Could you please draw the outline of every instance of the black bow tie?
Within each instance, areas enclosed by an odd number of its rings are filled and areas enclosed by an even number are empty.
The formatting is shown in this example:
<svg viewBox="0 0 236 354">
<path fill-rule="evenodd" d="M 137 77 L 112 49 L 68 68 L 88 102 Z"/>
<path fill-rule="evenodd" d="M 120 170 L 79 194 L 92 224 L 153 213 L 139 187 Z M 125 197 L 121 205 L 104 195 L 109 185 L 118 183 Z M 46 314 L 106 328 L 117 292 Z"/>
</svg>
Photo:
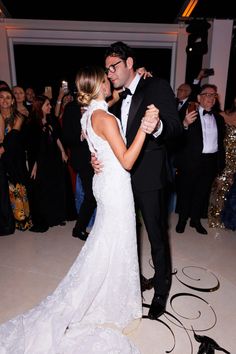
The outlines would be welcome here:
<svg viewBox="0 0 236 354">
<path fill-rule="evenodd" d="M 131 95 L 132 97 L 132 94 L 129 88 L 125 88 L 124 90 L 119 93 L 119 95 L 122 100 L 126 98 L 128 96 L 126 95 Z"/>
<path fill-rule="evenodd" d="M 178 104 L 181 105 L 183 104 L 183 101 L 178 101 Z"/>
<path fill-rule="evenodd" d="M 207 114 L 212 115 L 213 113 L 213 111 L 212 110 L 208 111 L 204 109 L 203 111 L 203 115 Z"/>
</svg>

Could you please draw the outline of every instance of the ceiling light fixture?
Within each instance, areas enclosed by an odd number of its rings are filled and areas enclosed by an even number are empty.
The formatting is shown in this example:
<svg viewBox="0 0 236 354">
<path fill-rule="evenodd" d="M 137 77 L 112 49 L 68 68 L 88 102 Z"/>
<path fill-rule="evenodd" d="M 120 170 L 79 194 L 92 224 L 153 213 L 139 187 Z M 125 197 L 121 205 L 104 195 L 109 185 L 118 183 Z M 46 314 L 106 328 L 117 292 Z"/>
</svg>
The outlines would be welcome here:
<svg viewBox="0 0 236 354">
<path fill-rule="evenodd" d="M 189 17 L 196 6 L 199 0 L 190 0 L 188 3 L 188 4 L 185 8 L 181 16 L 184 17 Z"/>
</svg>

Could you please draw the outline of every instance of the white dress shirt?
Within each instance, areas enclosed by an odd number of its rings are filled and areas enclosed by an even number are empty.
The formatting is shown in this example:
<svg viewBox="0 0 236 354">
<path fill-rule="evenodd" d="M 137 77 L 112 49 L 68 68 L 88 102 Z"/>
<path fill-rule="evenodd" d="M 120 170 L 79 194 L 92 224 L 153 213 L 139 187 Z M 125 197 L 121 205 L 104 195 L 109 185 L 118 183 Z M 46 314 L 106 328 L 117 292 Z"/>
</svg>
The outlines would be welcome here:
<svg viewBox="0 0 236 354">
<path fill-rule="evenodd" d="M 218 151 L 218 132 L 216 122 L 213 114 L 207 114 L 203 115 L 203 109 L 200 105 L 199 109 L 199 113 L 201 121 L 203 138 L 203 148 L 202 153 L 214 153 Z"/>
<path fill-rule="evenodd" d="M 130 107 L 132 100 L 133 95 L 135 91 L 141 77 L 138 73 L 137 73 L 134 79 L 131 83 L 128 88 L 129 88 L 132 94 L 132 96 L 130 95 L 126 95 L 128 96 L 124 99 L 123 99 L 121 107 L 121 121 L 122 127 L 124 134 L 126 134 L 128 118 Z M 160 120 L 160 125 L 157 131 L 153 134 L 155 136 L 153 137 L 157 137 L 161 134 L 163 127 L 163 125 L 161 121 Z"/>
</svg>

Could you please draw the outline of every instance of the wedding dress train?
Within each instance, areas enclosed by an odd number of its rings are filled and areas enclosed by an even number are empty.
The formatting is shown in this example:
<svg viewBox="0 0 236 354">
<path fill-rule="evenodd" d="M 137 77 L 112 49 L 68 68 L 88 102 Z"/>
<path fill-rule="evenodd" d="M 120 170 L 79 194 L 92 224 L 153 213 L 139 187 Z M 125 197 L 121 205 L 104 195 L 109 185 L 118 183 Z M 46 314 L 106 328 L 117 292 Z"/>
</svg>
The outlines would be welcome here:
<svg viewBox="0 0 236 354">
<path fill-rule="evenodd" d="M 65 277 L 60 283 L 54 292 L 34 308 L 8 321 L 0 326 L 0 354 L 138 354 L 140 350 L 121 332 L 133 321 L 142 318 L 142 309 L 137 251 L 134 204 L 129 173 L 120 164 L 107 142 L 96 135 L 92 128 L 91 117 L 94 110 L 99 109 L 107 110 L 107 105 L 105 101 L 92 101 L 82 119 L 82 127 L 86 131 L 91 152 L 95 151 L 99 160 L 103 162 L 103 172 L 94 176 L 93 185 L 94 194 L 97 201 L 97 210 L 95 222 L 89 236 L 80 253 Z"/>
</svg>

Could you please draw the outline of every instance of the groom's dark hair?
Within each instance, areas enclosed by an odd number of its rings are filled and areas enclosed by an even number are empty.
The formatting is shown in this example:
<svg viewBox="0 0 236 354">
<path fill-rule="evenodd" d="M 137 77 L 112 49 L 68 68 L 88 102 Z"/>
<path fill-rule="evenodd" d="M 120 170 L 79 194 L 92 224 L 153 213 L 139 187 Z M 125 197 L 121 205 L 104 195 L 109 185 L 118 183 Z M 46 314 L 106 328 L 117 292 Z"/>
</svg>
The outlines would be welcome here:
<svg viewBox="0 0 236 354">
<path fill-rule="evenodd" d="M 126 44 L 123 42 L 119 41 L 111 44 L 110 47 L 107 48 L 105 54 L 105 59 L 109 56 L 119 57 L 121 59 L 125 61 L 130 57 L 133 58 L 134 65 L 135 67 L 135 62 L 136 62 L 134 50 Z"/>
</svg>

